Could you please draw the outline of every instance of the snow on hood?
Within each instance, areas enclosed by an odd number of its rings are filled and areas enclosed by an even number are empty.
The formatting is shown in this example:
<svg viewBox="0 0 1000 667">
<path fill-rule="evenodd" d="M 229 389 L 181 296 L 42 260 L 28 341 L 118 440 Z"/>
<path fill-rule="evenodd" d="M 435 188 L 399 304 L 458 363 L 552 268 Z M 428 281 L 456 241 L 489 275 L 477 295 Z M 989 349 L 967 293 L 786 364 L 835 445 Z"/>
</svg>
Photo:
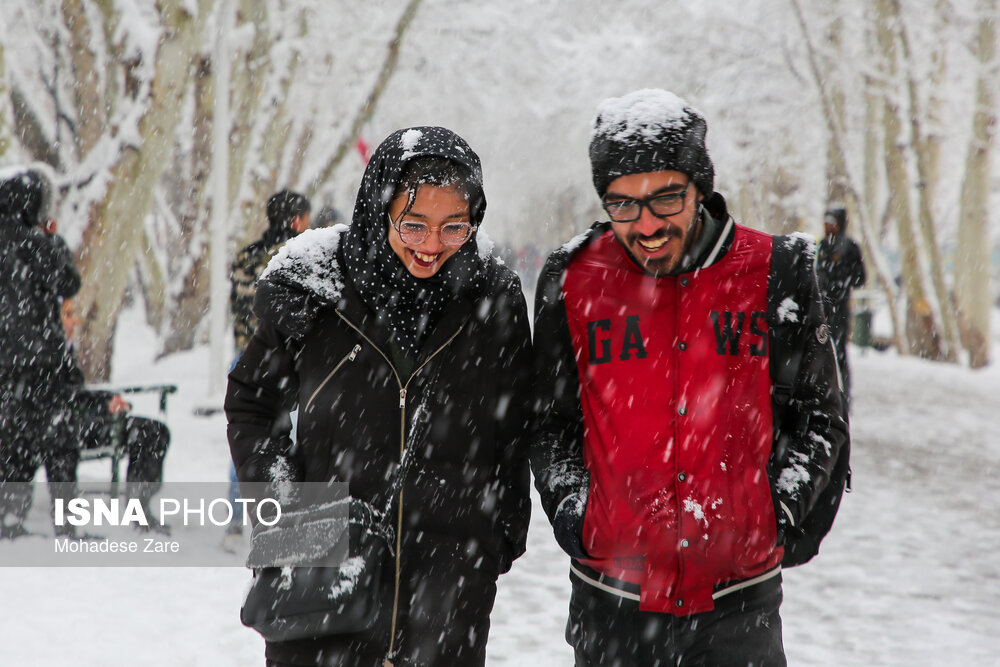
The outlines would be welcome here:
<svg viewBox="0 0 1000 667">
<path fill-rule="evenodd" d="M 338 224 L 330 227 L 305 231 L 285 243 L 271 260 L 261 275 L 260 279 L 299 287 L 329 303 L 336 303 L 340 298 L 344 287 L 343 276 L 337 258 L 337 250 L 341 237 L 348 229 L 348 225 Z"/>
</svg>

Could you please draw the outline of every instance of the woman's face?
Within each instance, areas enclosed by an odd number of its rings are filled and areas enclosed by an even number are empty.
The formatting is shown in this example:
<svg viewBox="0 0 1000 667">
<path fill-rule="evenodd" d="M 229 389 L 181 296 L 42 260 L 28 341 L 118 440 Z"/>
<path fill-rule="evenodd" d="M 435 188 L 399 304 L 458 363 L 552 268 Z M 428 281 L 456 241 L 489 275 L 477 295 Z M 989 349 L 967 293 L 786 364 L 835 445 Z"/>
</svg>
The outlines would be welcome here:
<svg viewBox="0 0 1000 667">
<path fill-rule="evenodd" d="M 396 196 L 389 204 L 389 216 L 405 237 L 419 229 L 419 223 L 427 225 L 429 232 L 420 243 L 405 243 L 390 221 L 386 221 L 390 246 L 412 275 L 418 278 L 428 278 L 436 274 L 448 259 L 460 249 L 461 245 L 447 245 L 442 242 L 442 226 L 449 225 L 450 231 L 456 223 L 470 223 L 469 203 L 463 192 L 454 186 L 442 187 L 427 185 L 418 185 L 413 205 L 404 217 L 399 219 L 407 204 L 408 193 L 404 192 Z"/>
</svg>

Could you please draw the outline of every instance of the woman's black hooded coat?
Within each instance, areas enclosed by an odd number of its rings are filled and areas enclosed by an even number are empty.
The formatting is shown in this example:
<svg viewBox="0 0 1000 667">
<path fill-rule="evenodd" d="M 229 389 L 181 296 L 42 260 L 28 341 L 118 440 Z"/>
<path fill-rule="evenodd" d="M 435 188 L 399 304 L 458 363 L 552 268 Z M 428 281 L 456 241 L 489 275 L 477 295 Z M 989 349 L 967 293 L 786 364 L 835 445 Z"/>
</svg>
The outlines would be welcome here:
<svg viewBox="0 0 1000 667">
<path fill-rule="evenodd" d="M 518 277 L 483 250 L 483 241 L 474 237 L 465 244 L 476 256 L 478 290 L 459 292 L 450 300 L 421 344 L 411 376 L 400 375 L 385 331 L 346 273 L 345 245 L 388 226 L 385 210 L 404 162 L 420 155 L 443 155 L 479 173 L 478 159 L 461 139 L 424 131 L 424 142 L 396 134 L 385 141 L 368 166 L 351 226 L 308 231 L 285 244 L 259 281 L 254 307 L 260 326 L 231 374 L 226 402 L 231 450 L 240 482 L 269 481 L 276 472 L 291 470 L 298 481 L 347 481 L 351 495 L 381 508 L 404 446 L 416 446 L 414 464 L 402 486 L 400 513 L 402 578 L 407 579 L 407 569 L 446 568 L 456 579 L 481 579 L 487 590 L 524 550 L 530 510 L 526 433 L 528 423 L 531 358 L 528 317 Z M 285 415 L 298 407 L 297 443 L 293 446 L 288 436 Z M 481 221 L 485 200 L 473 207 L 473 223 Z M 416 439 L 410 433 L 417 421 L 425 423 Z"/>
</svg>

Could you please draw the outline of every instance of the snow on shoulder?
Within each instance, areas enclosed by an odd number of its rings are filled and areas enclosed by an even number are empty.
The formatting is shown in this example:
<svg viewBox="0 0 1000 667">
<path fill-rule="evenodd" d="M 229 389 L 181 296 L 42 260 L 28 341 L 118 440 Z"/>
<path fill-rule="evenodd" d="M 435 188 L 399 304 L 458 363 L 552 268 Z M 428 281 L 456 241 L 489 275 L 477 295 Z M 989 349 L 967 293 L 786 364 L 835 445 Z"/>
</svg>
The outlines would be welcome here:
<svg viewBox="0 0 1000 667">
<path fill-rule="evenodd" d="M 806 254 L 812 259 L 815 255 L 816 242 L 814 237 L 804 232 L 793 232 L 786 237 L 785 243 L 794 246 L 797 241 L 803 243 Z"/>
<path fill-rule="evenodd" d="M 701 115 L 681 98 L 665 90 L 651 89 L 642 89 L 618 98 L 610 98 L 603 101 L 598 107 L 591 138 L 605 136 L 619 142 L 634 142 L 655 141 L 664 129 L 675 130 L 685 127 L 695 114 Z"/>
<path fill-rule="evenodd" d="M 574 253 L 577 249 L 583 245 L 590 235 L 590 231 L 589 229 L 578 234 L 568 241 L 560 246 L 559 252 L 570 254 Z"/>
<path fill-rule="evenodd" d="M 305 231 L 285 243 L 269 263 L 259 278 L 296 285 L 329 302 L 339 301 L 344 285 L 337 260 L 336 253 L 341 235 L 349 229 L 346 224 L 338 224 L 330 227 Z"/>
</svg>

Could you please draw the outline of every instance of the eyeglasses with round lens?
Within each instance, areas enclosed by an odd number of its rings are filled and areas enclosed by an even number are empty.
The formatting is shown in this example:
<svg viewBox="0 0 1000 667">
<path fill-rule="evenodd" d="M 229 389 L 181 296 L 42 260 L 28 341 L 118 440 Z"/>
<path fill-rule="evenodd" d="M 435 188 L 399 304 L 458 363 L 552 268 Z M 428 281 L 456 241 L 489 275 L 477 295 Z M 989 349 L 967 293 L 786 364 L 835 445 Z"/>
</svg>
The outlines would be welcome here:
<svg viewBox="0 0 1000 667">
<path fill-rule="evenodd" d="M 420 221 L 403 220 L 395 222 L 390 218 L 390 222 L 404 244 L 413 245 L 418 245 L 424 242 L 430 234 L 431 230 L 429 225 Z M 438 234 L 442 244 L 450 246 L 459 246 L 465 243 L 476 229 L 470 222 L 449 222 L 437 228 Z"/>
<path fill-rule="evenodd" d="M 602 206 L 613 222 L 634 222 L 641 217 L 643 207 L 647 207 L 654 216 L 660 218 L 667 218 L 678 214 L 684 210 L 686 199 L 691 183 L 689 182 L 682 191 L 658 195 L 644 199 L 621 199 L 602 202 Z"/>
</svg>

